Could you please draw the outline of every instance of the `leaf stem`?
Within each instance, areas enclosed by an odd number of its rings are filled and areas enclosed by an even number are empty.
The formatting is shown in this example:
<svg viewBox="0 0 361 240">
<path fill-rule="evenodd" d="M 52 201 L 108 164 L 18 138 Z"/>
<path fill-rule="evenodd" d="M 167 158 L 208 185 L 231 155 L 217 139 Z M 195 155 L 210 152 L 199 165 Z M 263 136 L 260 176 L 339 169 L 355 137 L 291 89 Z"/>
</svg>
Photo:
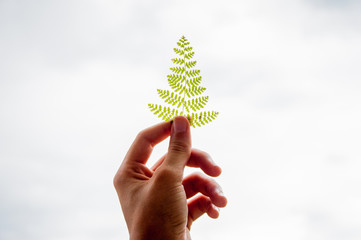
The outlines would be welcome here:
<svg viewBox="0 0 361 240">
<path fill-rule="evenodd" d="M 184 58 L 183 56 L 184 62 L 184 75 L 185 73 L 184 77 L 185 75 L 184 91 L 182 103 L 183 103 L 182 112 L 185 117 L 184 111 L 185 103 L 186 85 L 187 87 L 187 77 L 185 76 L 186 74 L 186 67 L 185 60 L 186 62 L 185 57 L 186 52 L 184 49 Z"/>
</svg>

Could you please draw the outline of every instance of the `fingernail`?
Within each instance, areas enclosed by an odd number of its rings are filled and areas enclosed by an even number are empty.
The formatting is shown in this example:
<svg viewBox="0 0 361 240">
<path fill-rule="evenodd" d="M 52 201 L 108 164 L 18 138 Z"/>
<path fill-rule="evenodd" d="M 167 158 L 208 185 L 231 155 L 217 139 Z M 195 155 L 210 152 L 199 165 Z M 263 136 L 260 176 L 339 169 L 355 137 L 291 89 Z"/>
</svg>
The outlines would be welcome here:
<svg viewBox="0 0 361 240">
<path fill-rule="evenodd" d="M 174 131 L 177 133 L 185 132 L 187 127 L 188 122 L 187 121 L 185 118 L 181 117 L 176 117 L 178 118 L 175 118 L 173 123 L 174 127 Z"/>
</svg>

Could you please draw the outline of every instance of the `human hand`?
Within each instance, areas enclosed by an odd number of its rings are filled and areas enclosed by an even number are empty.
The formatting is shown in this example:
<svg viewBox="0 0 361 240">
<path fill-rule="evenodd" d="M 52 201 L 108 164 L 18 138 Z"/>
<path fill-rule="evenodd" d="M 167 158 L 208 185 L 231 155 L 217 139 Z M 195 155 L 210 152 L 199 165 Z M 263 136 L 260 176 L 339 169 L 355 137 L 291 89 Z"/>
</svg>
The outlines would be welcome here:
<svg viewBox="0 0 361 240">
<path fill-rule="evenodd" d="M 215 177 L 221 175 L 221 168 L 215 165 L 207 153 L 191 148 L 191 142 L 190 127 L 188 121 L 185 117 L 180 116 L 175 118 L 173 122 L 165 122 L 146 129 L 140 132 L 133 143 L 114 178 L 114 183 L 128 228 L 131 240 L 146 239 L 179 240 L 190 239 L 190 229 L 194 220 L 206 213 L 212 218 L 216 218 L 220 215 L 217 207 L 225 207 L 228 201 L 223 194 L 221 188 L 214 180 L 199 173 L 194 173 L 182 179 L 185 166 L 201 168 L 207 175 Z M 145 165 L 150 156 L 154 146 L 168 137 L 171 134 L 168 153 L 164 156 L 150 169 Z M 199 192 L 200 195 L 190 199 Z"/>
</svg>

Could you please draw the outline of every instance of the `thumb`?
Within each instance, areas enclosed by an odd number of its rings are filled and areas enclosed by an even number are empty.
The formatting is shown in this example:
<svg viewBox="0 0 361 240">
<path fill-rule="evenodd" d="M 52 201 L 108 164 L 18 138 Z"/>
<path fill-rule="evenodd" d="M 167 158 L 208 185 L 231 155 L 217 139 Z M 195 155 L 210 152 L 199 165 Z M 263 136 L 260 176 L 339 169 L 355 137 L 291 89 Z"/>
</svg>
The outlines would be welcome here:
<svg viewBox="0 0 361 240">
<path fill-rule="evenodd" d="M 164 164 L 179 172 L 183 173 L 184 168 L 191 154 L 191 142 L 190 125 L 187 119 L 183 116 L 179 116 L 174 119 L 171 130 L 170 142 L 169 146 L 168 153 L 164 161 Z"/>
</svg>

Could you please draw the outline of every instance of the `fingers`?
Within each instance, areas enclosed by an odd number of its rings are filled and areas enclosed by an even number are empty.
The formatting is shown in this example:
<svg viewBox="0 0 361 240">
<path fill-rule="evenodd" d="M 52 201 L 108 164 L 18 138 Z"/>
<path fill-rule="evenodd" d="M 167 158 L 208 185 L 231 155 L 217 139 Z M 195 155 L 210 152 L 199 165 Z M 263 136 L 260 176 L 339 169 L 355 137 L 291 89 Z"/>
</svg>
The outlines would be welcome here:
<svg viewBox="0 0 361 240">
<path fill-rule="evenodd" d="M 219 215 L 219 209 L 216 207 L 225 207 L 227 203 L 227 199 L 223 194 L 221 187 L 212 179 L 207 177 L 202 174 L 196 173 L 186 177 L 183 181 L 183 185 L 187 198 L 189 198 L 200 192 L 202 195 L 197 196 L 188 202 L 188 219 L 187 226 L 189 230 L 193 222 L 205 213 L 207 213 L 209 217 L 213 218 L 217 218 Z"/>
<path fill-rule="evenodd" d="M 206 196 L 210 199 L 212 203 L 218 207 L 225 207 L 227 204 L 227 200 L 223 193 L 221 188 L 218 183 L 214 180 L 202 174 L 198 173 L 194 173 L 184 178 L 183 183 L 182 182 L 186 195 L 187 199 L 190 198 L 199 192 Z"/>
<path fill-rule="evenodd" d="M 218 218 L 219 214 L 219 210 L 214 206 L 209 198 L 201 195 L 193 199 L 188 202 L 188 220 L 187 225 L 188 229 L 190 229 L 192 224 L 194 221 L 205 213 L 207 213 L 209 217 L 214 218 Z"/>
<path fill-rule="evenodd" d="M 187 166 L 192 167 L 198 167 L 202 169 L 207 175 L 215 177 L 220 175 L 222 171 L 220 167 L 216 165 L 210 156 L 205 152 L 196 149 L 192 149 L 191 154 L 191 156 L 187 163 Z"/>
<path fill-rule="evenodd" d="M 137 136 L 135 140 L 129 150 L 126 156 L 125 161 L 130 162 L 134 161 L 139 162 L 145 164 L 149 158 L 154 146 L 165 139 L 170 135 L 171 127 L 171 122 L 164 122 L 148 128 L 140 132 Z"/>
<path fill-rule="evenodd" d="M 170 168 L 181 175 L 183 175 L 183 171 L 186 164 L 191 154 L 191 141 L 190 126 L 188 120 L 183 116 L 179 116 L 174 119 L 172 126 L 170 141 L 168 153 L 164 160 L 163 165 Z"/>
<path fill-rule="evenodd" d="M 186 165 L 187 166 L 189 167 L 200 168 L 208 175 L 214 177 L 216 177 L 220 175 L 222 171 L 220 167 L 215 164 L 210 156 L 205 152 L 196 149 L 192 149 L 191 151 L 191 155 Z M 151 168 L 151 170 L 154 171 L 162 164 L 166 156 L 167 155 L 163 155 Z"/>
</svg>

